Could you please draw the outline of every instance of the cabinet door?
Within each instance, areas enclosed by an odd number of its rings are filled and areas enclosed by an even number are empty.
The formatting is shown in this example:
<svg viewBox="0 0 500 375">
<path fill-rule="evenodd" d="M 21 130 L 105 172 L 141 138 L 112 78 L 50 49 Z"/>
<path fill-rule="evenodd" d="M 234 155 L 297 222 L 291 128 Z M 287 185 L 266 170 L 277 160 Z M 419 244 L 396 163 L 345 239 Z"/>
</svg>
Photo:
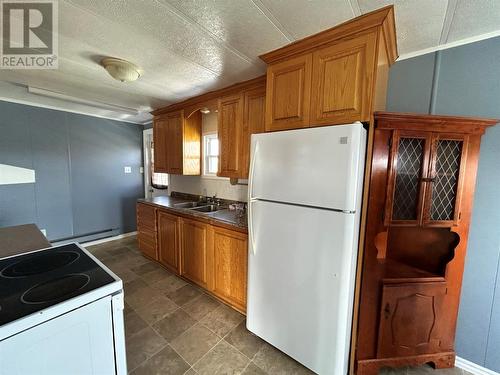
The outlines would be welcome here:
<svg viewBox="0 0 500 375">
<path fill-rule="evenodd" d="M 385 225 L 402 225 L 413 226 L 422 224 L 422 215 L 426 181 L 424 177 L 428 174 L 431 140 L 431 133 L 421 132 L 412 132 L 395 130 L 392 139 L 388 182 L 385 215 Z"/>
<path fill-rule="evenodd" d="M 251 134 L 253 134 L 265 132 L 265 89 L 263 86 L 262 88 L 251 90 L 244 93 L 244 106 L 243 127 L 241 137 L 240 157 L 241 165 L 239 177 L 244 179 L 248 178 L 250 154 L 250 140 Z"/>
<path fill-rule="evenodd" d="M 241 136 L 243 124 L 243 99 L 241 95 L 233 95 L 219 100 L 218 107 L 218 135 L 220 147 L 219 162 L 219 170 L 218 175 L 237 179 L 240 175 L 241 163 L 240 151 L 241 143 Z"/>
<path fill-rule="evenodd" d="M 382 300 L 380 318 L 377 357 L 383 358 L 435 353 L 439 351 L 441 338 L 440 331 L 442 319 L 442 306 L 446 291 L 446 282 L 387 284 L 383 286 Z"/>
<path fill-rule="evenodd" d="M 158 211 L 158 254 L 159 262 L 172 271 L 178 274 L 179 270 L 179 263 L 180 253 L 178 237 L 179 225 L 179 220 L 177 216 L 171 215 L 161 211 Z"/>
<path fill-rule="evenodd" d="M 207 225 L 193 220 L 182 219 L 181 224 L 181 275 L 200 285 L 201 286 L 206 287 L 207 281 Z"/>
<path fill-rule="evenodd" d="M 309 127 L 309 116 L 311 85 L 312 63 L 312 54 L 307 54 L 268 66 L 267 73 L 266 106 L 266 131 L 272 131 Z"/>
<path fill-rule="evenodd" d="M 450 227 L 458 224 L 460 216 L 460 206 L 463 180 L 465 169 L 465 163 L 467 152 L 468 136 L 448 134 L 433 134 L 431 153 L 431 161 L 428 180 L 424 213 L 424 225 L 429 226 Z"/>
<path fill-rule="evenodd" d="M 319 125 L 340 124 L 351 123 L 355 121 L 369 121 L 374 78 L 376 34 L 370 33 L 351 39 L 339 42 L 333 45 L 314 52 L 313 57 L 313 67 L 310 126 Z"/>
<path fill-rule="evenodd" d="M 183 111 L 172 113 L 167 115 L 168 124 L 167 141 L 167 155 L 168 173 L 175 174 L 182 174 L 183 172 Z"/>
<path fill-rule="evenodd" d="M 145 256 L 157 260 L 158 258 L 157 249 L 156 226 L 156 209 L 152 206 L 138 202 L 136 207 L 137 221 L 137 236 L 139 249 Z"/>
<path fill-rule="evenodd" d="M 247 256 L 248 248 L 247 235 L 245 234 L 217 227 L 212 227 L 213 232 L 211 238 L 212 243 L 211 248 L 211 259 L 210 263 L 212 276 L 209 288 L 215 294 L 219 297 L 243 312 L 246 311 L 247 279 Z"/>
<path fill-rule="evenodd" d="M 168 167 L 167 162 L 167 149 L 168 127 L 168 120 L 165 118 L 155 118 L 153 125 L 153 134 L 154 164 L 154 171 L 159 173 L 163 173 L 167 172 Z"/>
</svg>

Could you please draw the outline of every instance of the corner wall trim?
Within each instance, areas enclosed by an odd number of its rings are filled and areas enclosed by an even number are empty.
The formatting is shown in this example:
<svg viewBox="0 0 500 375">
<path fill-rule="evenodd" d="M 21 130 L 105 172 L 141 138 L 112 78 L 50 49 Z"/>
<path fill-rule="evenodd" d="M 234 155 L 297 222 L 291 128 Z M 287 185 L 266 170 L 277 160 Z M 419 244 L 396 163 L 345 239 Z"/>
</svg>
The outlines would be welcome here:
<svg viewBox="0 0 500 375">
<path fill-rule="evenodd" d="M 475 375 L 500 375 L 500 373 L 494 371 L 486 368 L 467 360 L 457 356 L 455 362 L 455 366 L 467 371 Z"/>
<path fill-rule="evenodd" d="M 108 242 L 125 238 L 136 235 L 138 231 L 132 231 L 134 232 L 130 232 L 115 236 L 111 237 L 109 237 L 93 241 L 81 243 L 84 245 L 84 247 L 96 245 Z"/>
</svg>

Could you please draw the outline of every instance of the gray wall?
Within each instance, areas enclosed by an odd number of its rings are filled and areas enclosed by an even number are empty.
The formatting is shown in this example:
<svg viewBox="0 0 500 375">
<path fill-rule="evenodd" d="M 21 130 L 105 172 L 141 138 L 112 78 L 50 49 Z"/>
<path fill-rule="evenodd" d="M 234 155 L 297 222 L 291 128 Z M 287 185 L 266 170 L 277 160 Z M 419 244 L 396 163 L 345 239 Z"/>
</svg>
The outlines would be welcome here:
<svg viewBox="0 0 500 375">
<path fill-rule="evenodd" d="M 48 237 L 51 241 L 113 229 L 113 234 L 135 231 L 135 200 L 144 195 L 143 176 L 138 169 L 142 166 L 142 126 L 138 125 L 59 111 L 0 101 L 0 163 L 36 170 L 36 184 L 0 185 L 0 227 L 29 223 L 34 223 L 47 230 Z M 124 174 L 124 166 L 132 167 L 132 174 Z"/>
<path fill-rule="evenodd" d="M 500 124 L 489 129 L 482 140 L 478 176 L 462 293 L 457 332 L 456 351 L 459 356 L 500 373 L 500 170 Z M 414 112 L 500 118 L 500 37 L 417 57 L 396 63 L 391 69 L 390 74 L 388 98 L 388 110 Z"/>
</svg>

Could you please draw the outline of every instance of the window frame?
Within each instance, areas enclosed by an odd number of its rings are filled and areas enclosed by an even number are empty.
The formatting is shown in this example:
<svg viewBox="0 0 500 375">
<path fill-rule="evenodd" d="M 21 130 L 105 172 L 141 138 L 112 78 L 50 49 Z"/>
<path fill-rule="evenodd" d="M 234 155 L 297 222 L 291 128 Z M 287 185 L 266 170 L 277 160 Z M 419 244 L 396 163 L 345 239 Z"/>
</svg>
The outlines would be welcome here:
<svg viewBox="0 0 500 375">
<path fill-rule="evenodd" d="M 202 148 L 202 173 L 201 177 L 209 179 L 225 179 L 216 175 L 219 169 L 220 156 L 220 152 L 216 155 L 207 155 L 207 151 L 208 147 L 209 139 L 217 139 L 219 146 L 219 152 L 220 150 L 220 143 L 217 132 L 208 132 L 202 134 L 203 147 Z M 208 159 L 213 157 L 217 157 L 217 172 L 213 173 L 207 173 L 207 167 Z"/>
</svg>

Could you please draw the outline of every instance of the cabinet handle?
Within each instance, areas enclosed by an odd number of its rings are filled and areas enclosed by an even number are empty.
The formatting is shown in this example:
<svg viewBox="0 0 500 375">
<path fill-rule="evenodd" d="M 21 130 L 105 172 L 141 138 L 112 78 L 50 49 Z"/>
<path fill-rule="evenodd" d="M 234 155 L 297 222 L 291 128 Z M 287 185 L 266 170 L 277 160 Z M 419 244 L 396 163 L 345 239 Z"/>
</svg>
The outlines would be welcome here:
<svg viewBox="0 0 500 375">
<path fill-rule="evenodd" d="M 433 182 L 435 181 L 435 177 L 431 177 L 433 178 L 422 178 L 421 181 L 424 182 Z"/>
<path fill-rule="evenodd" d="M 388 319 L 390 315 L 390 306 L 388 302 L 385 306 L 384 311 L 384 315 L 385 319 Z"/>
</svg>

